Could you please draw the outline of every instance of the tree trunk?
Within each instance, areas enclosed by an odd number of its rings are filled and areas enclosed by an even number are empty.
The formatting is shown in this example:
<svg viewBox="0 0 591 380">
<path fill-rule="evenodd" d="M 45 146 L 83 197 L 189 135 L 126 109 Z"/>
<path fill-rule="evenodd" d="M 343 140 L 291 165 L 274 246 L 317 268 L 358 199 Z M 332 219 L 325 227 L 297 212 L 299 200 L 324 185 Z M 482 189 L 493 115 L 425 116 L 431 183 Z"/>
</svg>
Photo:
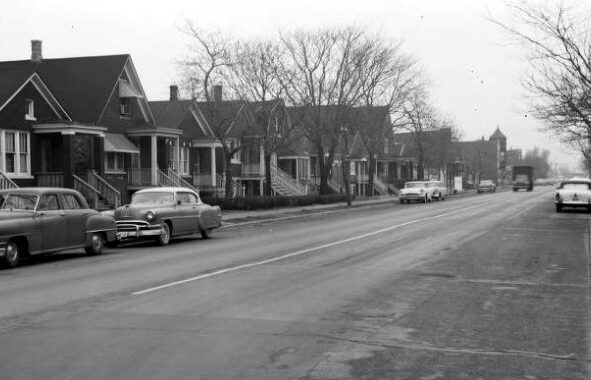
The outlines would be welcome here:
<svg viewBox="0 0 591 380">
<path fill-rule="evenodd" d="M 273 192 L 272 186 L 271 169 L 271 155 L 269 154 L 265 154 L 264 157 L 265 163 L 264 161 L 265 173 L 265 185 L 264 194 L 267 196 L 271 196 Z"/>
<path fill-rule="evenodd" d="M 342 161 L 342 165 L 343 179 L 345 187 L 346 200 L 347 206 L 351 206 L 351 195 L 349 179 L 350 175 L 350 161 L 348 160 L 343 159 Z"/>
<path fill-rule="evenodd" d="M 374 189 L 374 185 L 375 185 L 374 181 L 375 171 L 375 156 L 372 150 L 371 152 L 368 152 L 369 156 L 369 160 L 368 163 L 369 167 L 368 174 L 368 186 L 366 190 L 366 195 L 368 196 L 372 196 L 375 194 Z"/>
<path fill-rule="evenodd" d="M 224 152 L 225 158 L 225 172 L 226 176 L 225 183 L 225 199 L 229 199 L 233 198 L 232 179 L 232 169 L 231 164 L 232 154 L 228 153 L 229 152 Z"/>
<path fill-rule="evenodd" d="M 328 172 L 324 169 L 326 169 L 326 166 L 324 160 L 324 151 L 322 146 L 318 146 L 317 148 L 318 152 L 318 162 L 320 178 L 320 194 L 327 194 L 329 193 L 328 182 Z"/>
</svg>

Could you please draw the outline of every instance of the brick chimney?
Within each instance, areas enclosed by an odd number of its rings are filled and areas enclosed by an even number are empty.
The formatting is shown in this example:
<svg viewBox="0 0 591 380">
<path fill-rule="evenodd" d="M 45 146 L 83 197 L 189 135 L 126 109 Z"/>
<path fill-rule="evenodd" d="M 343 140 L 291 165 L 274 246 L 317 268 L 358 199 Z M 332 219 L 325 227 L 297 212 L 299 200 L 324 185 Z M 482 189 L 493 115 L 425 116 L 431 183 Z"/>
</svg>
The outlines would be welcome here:
<svg viewBox="0 0 591 380">
<path fill-rule="evenodd" d="M 42 41 L 40 40 L 31 40 L 31 61 L 35 63 L 41 63 L 42 61 Z"/>
<path fill-rule="evenodd" d="M 222 101 L 222 85 L 214 85 L 212 91 L 212 100 L 215 101 Z"/>
<path fill-rule="evenodd" d="M 176 85 L 171 85 L 170 88 L 170 101 L 177 101 L 179 100 L 178 91 L 178 86 Z"/>
</svg>

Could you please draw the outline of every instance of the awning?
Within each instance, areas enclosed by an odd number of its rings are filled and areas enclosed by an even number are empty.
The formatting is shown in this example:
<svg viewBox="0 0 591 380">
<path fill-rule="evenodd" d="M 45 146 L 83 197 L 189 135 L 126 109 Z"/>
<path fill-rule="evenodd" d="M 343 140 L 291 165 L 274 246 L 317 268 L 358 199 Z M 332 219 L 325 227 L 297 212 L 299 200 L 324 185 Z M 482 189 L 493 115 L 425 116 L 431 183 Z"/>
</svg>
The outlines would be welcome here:
<svg viewBox="0 0 591 380">
<path fill-rule="evenodd" d="M 119 97 L 122 98 L 143 98 L 143 95 L 137 90 L 128 82 L 124 80 L 119 80 Z"/>
<path fill-rule="evenodd" d="M 104 150 L 107 152 L 134 153 L 139 154 L 139 149 L 125 136 L 121 134 L 105 133 Z"/>
</svg>

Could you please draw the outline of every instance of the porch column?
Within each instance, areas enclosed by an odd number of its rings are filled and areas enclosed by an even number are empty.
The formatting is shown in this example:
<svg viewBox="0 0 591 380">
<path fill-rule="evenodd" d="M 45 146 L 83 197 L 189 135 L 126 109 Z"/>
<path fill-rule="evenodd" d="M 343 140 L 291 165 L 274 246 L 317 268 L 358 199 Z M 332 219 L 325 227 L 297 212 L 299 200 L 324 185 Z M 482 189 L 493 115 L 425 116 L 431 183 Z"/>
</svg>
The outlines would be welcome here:
<svg viewBox="0 0 591 380">
<path fill-rule="evenodd" d="M 149 138 L 151 138 L 151 179 L 152 185 L 157 186 L 158 182 L 158 176 L 157 169 L 158 171 L 157 156 L 157 135 L 153 135 Z"/>
<path fill-rule="evenodd" d="M 73 188 L 73 176 L 74 172 L 73 151 L 73 135 L 67 134 L 62 135 L 64 151 L 64 184 L 63 184 L 65 188 Z"/>
<path fill-rule="evenodd" d="M 94 160 L 94 164 L 93 169 L 99 173 L 104 175 L 105 164 L 105 160 L 104 143 L 105 137 L 96 136 L 93 140 L 94 140 L 93 146 L 94 152 L 93 153 Z"/>
<path fill-rule="evenodd" d="M 180 164 L 180 137 L 177 137 L 175 140 L 175 155 L 176 169 L 177 173 L 180 173 L 181 169 Z"/>
<path fill-rule="evenodd" d="M 211 183 L 213 187 L 216 187 L 216 174 L 217 176 L 216 169 L 216 161 L 215 146 L 212 146 L 211 149 L 211 167 L 212 179 L 212 183 Z"/>
</svg>

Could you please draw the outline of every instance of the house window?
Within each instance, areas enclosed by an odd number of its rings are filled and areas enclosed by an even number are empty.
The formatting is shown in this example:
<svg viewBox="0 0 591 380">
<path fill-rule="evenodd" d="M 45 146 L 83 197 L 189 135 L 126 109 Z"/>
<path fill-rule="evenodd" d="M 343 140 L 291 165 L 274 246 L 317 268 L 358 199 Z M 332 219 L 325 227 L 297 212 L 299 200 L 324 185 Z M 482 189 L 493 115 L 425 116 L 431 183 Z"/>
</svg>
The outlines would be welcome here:
<svg viewBox="0 0 591 380">
<path fill-rule="evenodd" d="M 106 152 L 106 171 L 115 172 L 124 172 L 124 162 L 125 160 L 124 153 L 114 152 Z"/>
<path fill-rule="evenodd" d="M 130 117 L 130 99 L 128 98 L 120 98 L 120 116 L 123 117 Z"/>
<path fill-rule="evenodd" d="M 2 145 L 3 149 L 2 156 L 4 163 L 4 169 L 7 174 L 18 175 L 30 175 L 30 136 L 28 132 L 6 131 L 0 131 L 3 143 Z"/>
<path fill-rule="evenodd" d="M 36 120 L 34 112 L 34 101 L 31 99 L 26 99 L 25 102 L 25 119 L 28 120 Z"/>
<path fill-rule="evenodd" d="M 180 174 L 185 175 L 189 175 L 189 148 L 187 147 L 181 147 L 180 150 L 180 166 L 179 168 Z"/>
</svg>

